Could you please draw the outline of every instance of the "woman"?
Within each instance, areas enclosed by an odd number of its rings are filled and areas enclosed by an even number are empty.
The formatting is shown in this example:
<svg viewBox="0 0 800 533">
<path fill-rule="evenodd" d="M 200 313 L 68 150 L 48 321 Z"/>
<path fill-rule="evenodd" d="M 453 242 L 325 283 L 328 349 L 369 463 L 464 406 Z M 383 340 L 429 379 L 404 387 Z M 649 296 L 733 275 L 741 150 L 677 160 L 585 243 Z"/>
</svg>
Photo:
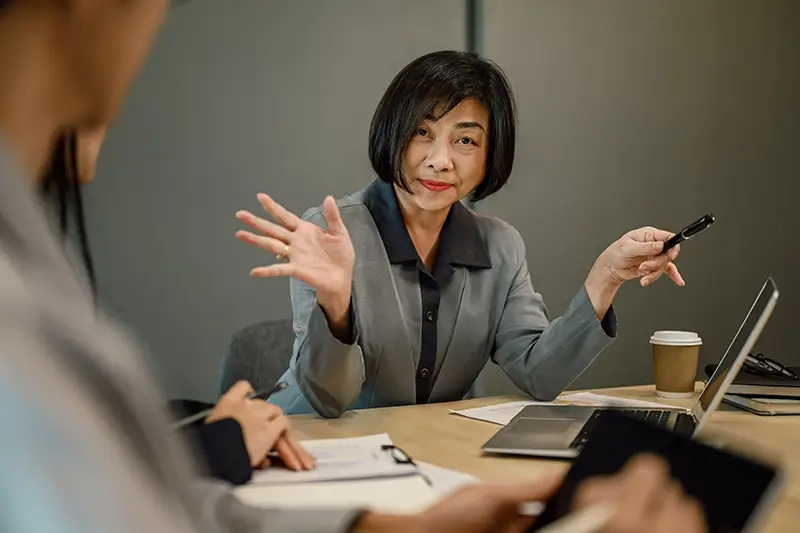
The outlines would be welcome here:
<svg viewBox="0 0 800 533">
<path fill-rule="evenodd" d="M 356 509 L 306 509 L 250 508 L 230 493 L 230 485 L 199 480 L 188 452 L 169 428 L 159 390 L 138 351 L 118 326 L 96 310 L 63 252 L 59 236 L 53 233 L 36 193 L 55 138 L 65 130 L 101 127 L 113 118 L 166 12 L 167 0 L 0 0 L 0 291 L 0 420 L 4 431 L 0 459 L 0 515 L 4 531 L 93 532 L 169 531 L 173 533 L 206 532 L 316 531 L 321 532 L 463 531 L 472 533 L 526 526 L 518 512 L 519 503 L 545 499 L 554 489 L 537 483 L 521 487 L 476 486 L 460 491 L 418 515 L 393 516 Z M 669 476 L 662 464 L 651 460 L 608 478 L 586 484 L 576 508 L 609 499 L 615 507 L 632 493 L 645 496 L 615 514 L 609 531 L 628 531 L 624 525 L 660 523 L 662 532 L 671 528 L 691 533 L 705 531 L 700 509 L 678 490 L 664 489 Z M 216 413 L 225 418 L 237 407 L 230 404 Z M 285 428 L 272 423 L 272 434 L 277 440 Z"/>
<path fill-rule="evenodd" d="M 633 230 L 609 246 L 598 258 L 564 315 L 549 323 L 545 304 L 532 285 L 525 257 L 525 246 L 517 230 L 497 218 L 473 214 L 459 202 L 469 196 L 478 201 L 500 190 L 509 178 L 514 157 L 516 120 L 512 92 L 500 68 L 472 53 L 444 51 L 425 55 L 408 64 L 391 83 L 374 113 L 369 136 L 369 156 L 378 179 L 361 191 L 336 201 L 328 196 L 321 209 L 308 210 L 301 219 L 287 211 L 265 194 L 258 198 L 278 225 L 241 210 L 236 217 L 258 232 L 238 231 L 239 238 L 287 261 L 251 271 L 255 277 L 290 276 L 296 340 L 294 357 L 284 378 L 291 386 L 271 399 L 289 414 L 314 411 L 326 417 L 339 417 L 346 409 L 456 400 L 463 398 L 489 358 L 498 363 L 517 386 L 538 400 L 552 400 L 592 363 L 617 334 L 612 301 L 623 282 L 639 277 L 645 287 L 665 273 L 678 285 L 685 284 L 673 262 L 680 249 L 659 256 L 670 233 L 650 227 Z"/>
</svg>

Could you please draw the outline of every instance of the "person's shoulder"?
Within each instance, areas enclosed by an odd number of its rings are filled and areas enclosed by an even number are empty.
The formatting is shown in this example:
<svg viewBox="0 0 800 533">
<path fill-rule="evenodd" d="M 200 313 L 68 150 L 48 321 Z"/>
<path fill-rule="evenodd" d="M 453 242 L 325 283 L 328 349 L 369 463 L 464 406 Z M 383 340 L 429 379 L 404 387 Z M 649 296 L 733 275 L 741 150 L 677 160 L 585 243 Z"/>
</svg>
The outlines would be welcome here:
<svg viewBox="0 0 800 533">
<path fill-rule="evenodd" d="M 497 217 L 482 213 L 474 213 L 475 219 L 494 264 L 496 258 L 506 264 L 511 263 L 515 264 L 525 259 L 525 243 L 519 231 L 509 223 Z"/>
<path fill-rule="evenodd" d="M 366 210 L 365 197 L 366 187 L 357 191 L 334 199 L 346 225 L 348 215 L 352 212 Z M 323 228 L 327 227 L 322 208 L 322 203 L 308 209 L 302 214 L 301 218 Z"/>
<path fill-rule="evenodd" d="M 0 248 L 0 329 L 6 329 L 13 323 L 15 328 L 24 320 L 32 321 L 38 317 L 35 311 L 35 298 L 29 287 L 24 281 L 18 269 L 14 267 L 9 256 Z M 4 338 L 1 333 L 0 338 Z"/>
<path fill-rule="evenodd" d="M 17 377 L 20 382 L 26 382 L 40 369 L 47 365 L 47 360 L 43 356 L 49 348 L 52 339 L 48 334 L 47 323 L 42 312 L 40 299 L 25 280 L 24 276 L 0 248 L 0 366 Z"/>
</svg>

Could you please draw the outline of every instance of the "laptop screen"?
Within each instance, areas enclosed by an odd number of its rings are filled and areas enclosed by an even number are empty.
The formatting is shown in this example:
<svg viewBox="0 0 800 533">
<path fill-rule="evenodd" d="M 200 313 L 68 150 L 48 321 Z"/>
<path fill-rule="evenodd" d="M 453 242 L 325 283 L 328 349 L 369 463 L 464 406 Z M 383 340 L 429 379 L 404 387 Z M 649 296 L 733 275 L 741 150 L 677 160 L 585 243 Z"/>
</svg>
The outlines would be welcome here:
<svg viewBox="0 0 800 533">
<path fill-rule="evenodd" d="M 692 411 L 697 423 L 695 433 L 701 428 L 705 414 L 716 409 L 729 386 L 738 373 L 744 361 L 745 355 L 751 352 L 775 305 L 778 295 L 777 287 L 771 278 L 768 278 L 754 302 L 735 336 L 710 379 L 709 379 Z"/>
</svg>

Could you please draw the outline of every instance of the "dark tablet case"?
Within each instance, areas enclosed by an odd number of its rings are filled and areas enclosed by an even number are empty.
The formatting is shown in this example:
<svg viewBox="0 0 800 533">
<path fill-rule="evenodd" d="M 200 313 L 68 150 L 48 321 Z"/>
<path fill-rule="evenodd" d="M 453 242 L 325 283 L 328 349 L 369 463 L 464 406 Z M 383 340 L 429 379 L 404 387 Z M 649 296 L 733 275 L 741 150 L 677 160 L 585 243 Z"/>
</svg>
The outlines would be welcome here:
<svg viewBox="0 0 800 533">
<path fill-rule="evenodd" d="M 779 475 L 775 468 L 676 434 L 648 423 L 636 420 L 629 416 L 609 410 L 604 411 L 599 423 L 570 469 L 561 488 L 547 504 L 542 514 L 530 531 L 534 531 L 564 516 L 571 509 L 575 490 L 579 482 L 589 477 L 612 474 L 620 470 L 627 461 L 639 452 L 649 451 L 661 456 L 669 463 L 673 478 L 680 482 L 686 492 L 696 498 L 703 506 L 711 533 L 737 533 L 743 531 L 763 503 L 767 508 L 771 502 L 771 497 L 778 487 Z"/>
</svg>

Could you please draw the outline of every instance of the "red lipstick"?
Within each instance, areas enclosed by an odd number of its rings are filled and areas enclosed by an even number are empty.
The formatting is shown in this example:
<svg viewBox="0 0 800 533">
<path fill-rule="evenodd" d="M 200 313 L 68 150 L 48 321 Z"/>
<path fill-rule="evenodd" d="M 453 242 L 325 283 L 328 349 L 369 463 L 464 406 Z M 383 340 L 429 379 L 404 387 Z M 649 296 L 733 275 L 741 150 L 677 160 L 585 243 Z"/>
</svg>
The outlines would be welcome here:
<svg viewBox="0 0 800 533">
<path fill-rule="evenodd" d="M 442 192 L 452 187 L 453 185 L 449 183 L 431 180 L 419 180 L 422 185 L 426 188 L 434 192 Z"/>
</svg>

